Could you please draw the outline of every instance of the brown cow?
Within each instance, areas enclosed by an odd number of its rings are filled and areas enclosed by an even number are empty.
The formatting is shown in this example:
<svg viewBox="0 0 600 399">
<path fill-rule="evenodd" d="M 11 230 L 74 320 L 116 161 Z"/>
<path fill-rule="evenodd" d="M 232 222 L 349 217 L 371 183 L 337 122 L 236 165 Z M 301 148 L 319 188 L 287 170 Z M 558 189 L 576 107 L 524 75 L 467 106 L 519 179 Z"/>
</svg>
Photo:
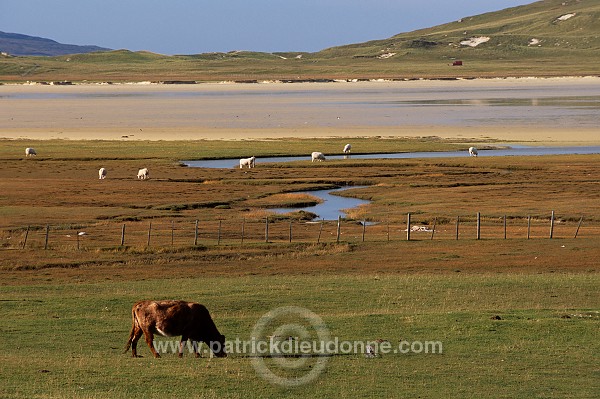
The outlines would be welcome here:
<svg viewBox="0 0 600 399">
<path fill-rule="evenodd" d="M 183 357 L 183 349 L 185 342 L 189 339 L 193 341 L 195 349 L 197 343 L 205 342 L 217 357 L 226 357 L 225 346 L 225 336 L 220 334 L 209 313 L 205 306 L 197 303 L 175 300 L 165 300 L 161 301 L 139 301 L 132 306 L 132 329 L 124 352 L 128 351 L 131 346 L 133 357 L 137 357 L 137 342 L 143 333 L 147 343 L 155 358 L 160 357 L 153 344 L 155 333 L 164 336 L 170 337 L 182 335 L 179 347 L 179 357 Z M 196 350 L 196 357 L 200 356 Z"/>
</svg>

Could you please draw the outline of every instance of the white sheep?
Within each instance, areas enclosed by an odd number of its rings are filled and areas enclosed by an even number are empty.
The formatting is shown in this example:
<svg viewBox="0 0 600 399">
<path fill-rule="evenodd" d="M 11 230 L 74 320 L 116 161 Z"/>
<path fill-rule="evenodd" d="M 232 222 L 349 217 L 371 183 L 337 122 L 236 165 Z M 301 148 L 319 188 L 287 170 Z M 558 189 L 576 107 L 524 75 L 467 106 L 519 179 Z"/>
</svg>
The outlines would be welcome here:
<svg viewBox="0 0 600 399">
<path fill-rule="evenodd" d="M 34 148 L 31 148 L 29 147 L 25 149 L 25 153 L 26 157 L 29 156 L 36 156 L 37 154 Z"/>
<path fill-rule="evenodd" d="M 312 152 L 311 157 L 311 162 L 319 161 L 320 162 L 326 160 L 326 159 L 323 153 L 319 152 Z"/>
<path fill-rule="evenodd" d="M 249 169 L 250 168 L 254 168 L 255 166 L 255 159 L 257 159 L 253 156 L 249 158 L 244 158 L 240 159 L 239 164 L 240 169 L 247 165 Z"/>
<path fill-rule="evenodd" d="M 471 147 L 468 149 L 469 155 L 470 156 L 476 157 L 478 156 L 478 152 L 476 148 L 475 147 Z"/>
<path fill-rule="evenodd" d="M 98 172 L 99 176 L 99 179 L 105 179 L 107 172 L 105 168 L 103 167 L 101 168 L 100 168 Z"/>
<path fill-rule="evenodd" d="M 143 168 L 138 171 L 137 178 L 143 180 L 148 179 L 149 177 L 149 171 L 147 168 Z"/>
<path fill-rule="evenodd" d="M 344 154 L 345 153 L 349 153 L 351 152 L 351 148 L 352 148 L 351 144 L 346 144 L 343 149 Z"/>
</svg>

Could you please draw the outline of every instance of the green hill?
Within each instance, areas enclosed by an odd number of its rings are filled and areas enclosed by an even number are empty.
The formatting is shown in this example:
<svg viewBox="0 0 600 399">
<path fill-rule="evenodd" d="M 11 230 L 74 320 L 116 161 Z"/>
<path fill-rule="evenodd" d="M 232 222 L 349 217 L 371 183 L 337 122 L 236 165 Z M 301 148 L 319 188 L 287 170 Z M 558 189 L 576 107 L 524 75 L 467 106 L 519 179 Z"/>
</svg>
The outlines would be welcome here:
<svg viewBox="0 0 600 399">
<path fill-rule="evenodd" d="M 124 50 L 53 57 L 21 57 L 3 56 L 0 60 L 0 81 L 7 81 L 186 81 L 207 81 L 230 80 L 238 81 L 277 80 L 368 79 L 466 78 L 520 76 L 553 76 L 600 75 L 600 2 L 596 0 L 545 0 L 526 5 L 470 17 L 430 28 L 399 34 L 387 39 L 330 48 L 314 53 L 289 52 L 272 54 L 246 51 L 170 56 Z M 452 66 L 459 59 L 463 66 Z"/>
</svg>

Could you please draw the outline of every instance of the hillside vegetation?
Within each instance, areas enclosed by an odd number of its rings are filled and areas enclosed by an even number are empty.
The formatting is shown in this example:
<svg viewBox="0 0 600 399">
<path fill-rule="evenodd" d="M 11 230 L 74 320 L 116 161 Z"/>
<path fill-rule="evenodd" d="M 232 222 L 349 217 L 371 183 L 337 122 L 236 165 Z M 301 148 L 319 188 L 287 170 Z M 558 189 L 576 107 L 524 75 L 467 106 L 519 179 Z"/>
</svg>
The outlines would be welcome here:
<svg viewBox="0 0 600 399">
<path fill-rule="evenodd" d="M 19 57 L 3 56 L 0 62 L 0 81 L 170 81 L 189 82 L 231 80 L 236 81 L 277 80 L 289 81 L 343 79 L 364 79 L 469 78 L 483 77 L 600 75 L 600 3 L 594 0 L 548 0 L 503 10 L 465 18 L 434 27 L 396 35 L 387 39 L 330 48 L 314 53 L 289 52 L 285 53 L 265 53 L 245 51 L 168 56 L 144 52 L 117 51 L 49 57 Z M 457 60 L 462 61 L 462 66 L 451 66 Z"/>
</svg>

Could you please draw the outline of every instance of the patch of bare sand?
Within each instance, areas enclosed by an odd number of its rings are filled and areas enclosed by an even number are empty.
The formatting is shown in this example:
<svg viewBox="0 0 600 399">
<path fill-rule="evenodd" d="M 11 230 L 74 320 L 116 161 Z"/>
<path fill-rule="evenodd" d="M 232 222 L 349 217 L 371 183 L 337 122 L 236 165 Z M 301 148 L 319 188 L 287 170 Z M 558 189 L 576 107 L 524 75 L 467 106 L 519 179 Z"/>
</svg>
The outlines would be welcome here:
<svg viewBox="0 0 600 399">
<path fill-rule="evenodd" d="M 478 143 L 492 140 L 509 143 L 518 143 L 534 145 L 572 145 L 577 146 L 600 145 L 600 130 L 579 128 L 574 129 L 552 128 L 510 127 L 512 128 L 492 127 L 481 128 L 477 127 L 404 126 L 398 127 L 380 126 L 382 127 L 362 127 L 326 128 L 316 127 L 281 129 L 267 128 L 263 129 L 221 128 L 184 128 L 180 127 L 168 128 L 145 128 L 134 131 L 130 129 L 96 128 L 63 129 L 57 130 L 35 129 L 0 129 L 0 138 L 38 140 L 60 139 L 75 140 L 117 140 L 128 141 L 132 140 L 155 141 L 227 140 L 267 140 L 281 138 L 306 138 L 353 137 L 410 138 L 437 137 L 445 139 Z"/>
<path fill-rule="evenodd" d="M 460 90 L 489 89 L 494 93 L 500 88 L 542 90 L 548 87 L 569 90 L 576 93 L 579 88 L 600 87 L 600 78 L 571 78 L 531 79 L 496 79 L 457 81 L 436 81 L 270 84 L 126 85 L 31 86 L 21 85 L 0 85 L 0 97 L 4 99 L 0 111 L 0 138 L 37 140 L 56 139 L 83 140 L 221 140 L 345 137 L 437 137 L 478 142 L 492 139 L 504 142 L 552 145 L 600 145 L 600 127 L 557 127 L 550 121 L 522 126 L 488 126 L 484 123 L 446 126 L 443 116 L 431 115 L 431 108 L 411 109 L 411 115 L 398 116 L 380 107 L 351 107 L 352 101 L 365 101 L 369 104 L 392 103 L 400 99 L 437 93 L 432 97 L 449 96 Z M 389 124 L 390 113 L 399 120 Z M 409 123 L 415 113 L 417 123 Z M 348 91 L 353 97 L 345 97 Z"/>
</svg>

